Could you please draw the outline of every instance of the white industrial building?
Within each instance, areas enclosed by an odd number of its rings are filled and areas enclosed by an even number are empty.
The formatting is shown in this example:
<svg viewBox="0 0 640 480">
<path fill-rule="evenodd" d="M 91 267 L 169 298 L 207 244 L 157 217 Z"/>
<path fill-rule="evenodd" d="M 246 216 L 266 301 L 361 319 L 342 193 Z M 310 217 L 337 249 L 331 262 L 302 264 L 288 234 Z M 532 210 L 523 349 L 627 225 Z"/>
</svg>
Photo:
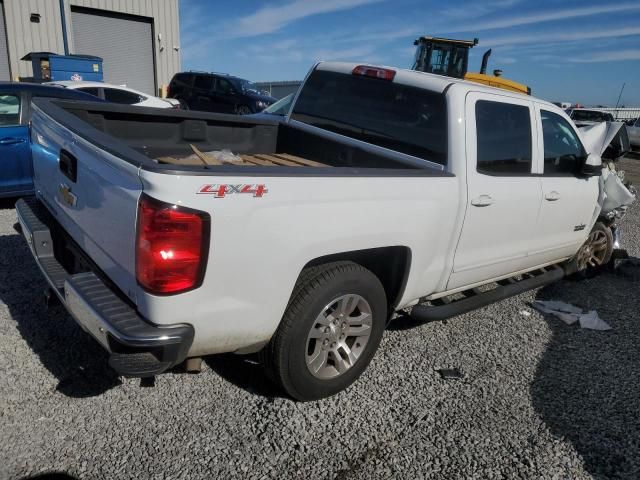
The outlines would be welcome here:
<svg viewBox="0 0 640 480">
<path fill-rule="evenodd" d="M 30 52 L 51 52 L 59 54 L 82 54 L 103 57 L 104 82 L 122 84 L 152 94 L 157 94 L 161 87 L 168 84 L 173 74 L 180 70 L 180 41 L 178 0 L 0 0 L 0 80 L 16 80 L 33 76 L 31 63 L 20 59 Z"/>
</svg>

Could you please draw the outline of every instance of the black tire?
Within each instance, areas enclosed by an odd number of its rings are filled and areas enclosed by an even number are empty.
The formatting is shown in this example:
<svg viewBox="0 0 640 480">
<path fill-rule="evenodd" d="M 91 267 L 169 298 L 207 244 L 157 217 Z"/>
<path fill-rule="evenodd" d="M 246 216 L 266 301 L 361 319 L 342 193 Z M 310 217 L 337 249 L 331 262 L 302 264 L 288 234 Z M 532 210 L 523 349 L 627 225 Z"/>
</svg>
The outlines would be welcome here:
<svg viewBox="0 0 640 480">
<path fill-rule="evenodd" d="M 613 245 L 614 241 L 611 229 L 601 222 L 596 222 L 590 233 L 588 238 L 576 254 L 566 264 L 564 268 L 567 275 L 572 275 L 576 278 L 588 277 L 595 273 L 610 262 L 613 252 L 614 247 Z M 581 256 L 585 254 L 585 249 L 589 247 L 590 241 L 593 235 L 599 235 L 602 239 L 606 241 L 604 248 L 599 254 L 600 259 L 597 265 L 584 265 L 584 262 L 581 262 Z"/>
<path fill-rule="evenodd" d="M 279 384 L 288 395 L 300 401 L 315 400 L 330 396 L 346 388 L 356 380 L 369 364 L 377 349 L 385 329 L 387 313 L 387 303 L 384 289 L 380 281 L 372 272 L 357 264 L 350 262 L 338 262 L 305 269 L 301 274 L 279 327 L 270 342 L 262 353 L 263 363 L 271 378 Z M 332 301 L 345 295 L 358 295 L 367 302 L 371 309 L 371 331 L 367 341 L 358 358 L 351 367 L 334 378 L 320 379 L 312 374 L 306 362 L 309 333 L 316 323 L 316 319 Z"/>
<path fill-rule="evenodd" d="M 249 107 L 245 105 L 240 105 L 236 107 L 236 113 L 239 115 L 248 115 L 253 113 Z"/>
</svg>

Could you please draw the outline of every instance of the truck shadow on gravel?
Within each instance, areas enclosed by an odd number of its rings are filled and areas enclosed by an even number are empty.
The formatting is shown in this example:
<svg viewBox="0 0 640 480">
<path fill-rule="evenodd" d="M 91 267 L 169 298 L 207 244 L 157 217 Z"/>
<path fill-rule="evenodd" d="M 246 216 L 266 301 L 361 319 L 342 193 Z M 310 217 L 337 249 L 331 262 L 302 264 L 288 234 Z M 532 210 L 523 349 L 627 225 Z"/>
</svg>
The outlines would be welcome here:
<svg viewBox="0 0 640 480">
<path fill-rule="evenodd" d="M 584 461 L 585 467 L 596 479 L 617 478 L 640 479 L 640 421 L 638 415 L 640 397 L 640 267 L 634 267 L 603 274 L 582 282 L 564 281 L 543 288 L 536 294 L 539 300 L 561 300 L 588 310 L 597 310 L 600 317 L 613 328 L 609 331 L 595 331 L 582 329 L 576 324 L 570 326 L 551 316 L 544 317 L 553 332 L 553 337 L 537 368 L 536 375 L 530 389 L 534 407 L 551 432 L 559 438 L 571 442 Z"/>
<path fill-rule="evenodd" d="M 99 395 L 121 383 L 116 372 L 109 368 L 107 355 L 101 347 L 77 325 L 61 305 L 46 309 L 43 294 L 46 284 L 21 235 L 0 235 L 0 300 L 8 306 L 12 321 L 16 322 L 18 330 L 32 351 L 38 356 L 40 361 L 58 380 L 56 390 L 69 397 L 83 398 Z M 28 359 L 14 358 L 16 370 L 21 367 L 20 363 Z M 18 369 L 16 375 L 20 374 Z"/>
<path fill-rule="evenodd" d="M 215 373 L 228 382 L 254 395 L 265 397 L 267 400 L 272 401 L 276 398 L 288 398 L 284 392 L 268 378 L 265 370 L 263 366 L 259 361 L 256 355 L 220 354 L 211 356 L 205 358 L 205 362 Z"/>
</svg>

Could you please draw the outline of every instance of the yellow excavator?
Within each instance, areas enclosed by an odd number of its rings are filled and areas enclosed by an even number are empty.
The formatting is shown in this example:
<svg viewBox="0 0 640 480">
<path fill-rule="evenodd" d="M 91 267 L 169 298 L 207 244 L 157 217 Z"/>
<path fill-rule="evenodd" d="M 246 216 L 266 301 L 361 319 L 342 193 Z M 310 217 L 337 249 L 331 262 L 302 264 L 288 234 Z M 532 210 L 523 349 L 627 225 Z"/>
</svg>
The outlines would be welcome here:
<svg viewBox="0 0 640 480">
<path fill-rule="evenodd" d="M 453 77 L 524 94 L 531 95 L 531 88 L 525 85 L 502 77 L 502 71 L 497 69 L 490 75 L 486 73 L 488 60 L 492 50 L 487 50 L 483 55 L 481 67 L 478 73 L 468 71 L 468 64 L 469 50 L 478 44 L 478 39 L 471 40 L 459 40 L 426 36 L 422 36 L 413 42 L 417 46 L 413 70 Z"/>
</svg>

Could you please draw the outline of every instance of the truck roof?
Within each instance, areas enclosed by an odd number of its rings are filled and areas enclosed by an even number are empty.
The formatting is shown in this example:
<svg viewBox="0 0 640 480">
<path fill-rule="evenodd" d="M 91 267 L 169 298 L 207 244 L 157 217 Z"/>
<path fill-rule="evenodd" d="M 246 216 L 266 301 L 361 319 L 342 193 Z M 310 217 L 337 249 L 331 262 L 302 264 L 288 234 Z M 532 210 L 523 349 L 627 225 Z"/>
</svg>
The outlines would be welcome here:
<svg viewBox="0 0 640 480">
<path fill-rule="evenodd" d="M 467 91 L 484 92 L 519 99 L 523 98 L 522 94 L 498 88 L 482 85 L 478 83 L 468 81 L 444 76 L 391 66 L 368 64 L 370 63 L 340 62 L 326 61 L 318 64 L 316 68 L 322 70 L 332 71 L 340 73 L 350 74 L 357 65 L 364 65 L 379 68 L 391 69 L 397 72 L 393 81 L 401 84 L 443 93 L 450 85 L 454 84 Z M 546 105 L 555 110 L 561 110 L 551 103 L 532 96 L 524 96 L 524 97 Z"/>
<path fill-rule="evenodd" d="M 0 82 L 0 93 L 12 93 L 29 92 L 34 96 L 41 96 L 68 99 L 73 99 L 89 101 L 96 101 L 103 102 L 103 100 L 83 92 L 79 92 L 63 88 L 59 86 L 47 85 L 34 83 L 18 82 Z"/>
</svg>

